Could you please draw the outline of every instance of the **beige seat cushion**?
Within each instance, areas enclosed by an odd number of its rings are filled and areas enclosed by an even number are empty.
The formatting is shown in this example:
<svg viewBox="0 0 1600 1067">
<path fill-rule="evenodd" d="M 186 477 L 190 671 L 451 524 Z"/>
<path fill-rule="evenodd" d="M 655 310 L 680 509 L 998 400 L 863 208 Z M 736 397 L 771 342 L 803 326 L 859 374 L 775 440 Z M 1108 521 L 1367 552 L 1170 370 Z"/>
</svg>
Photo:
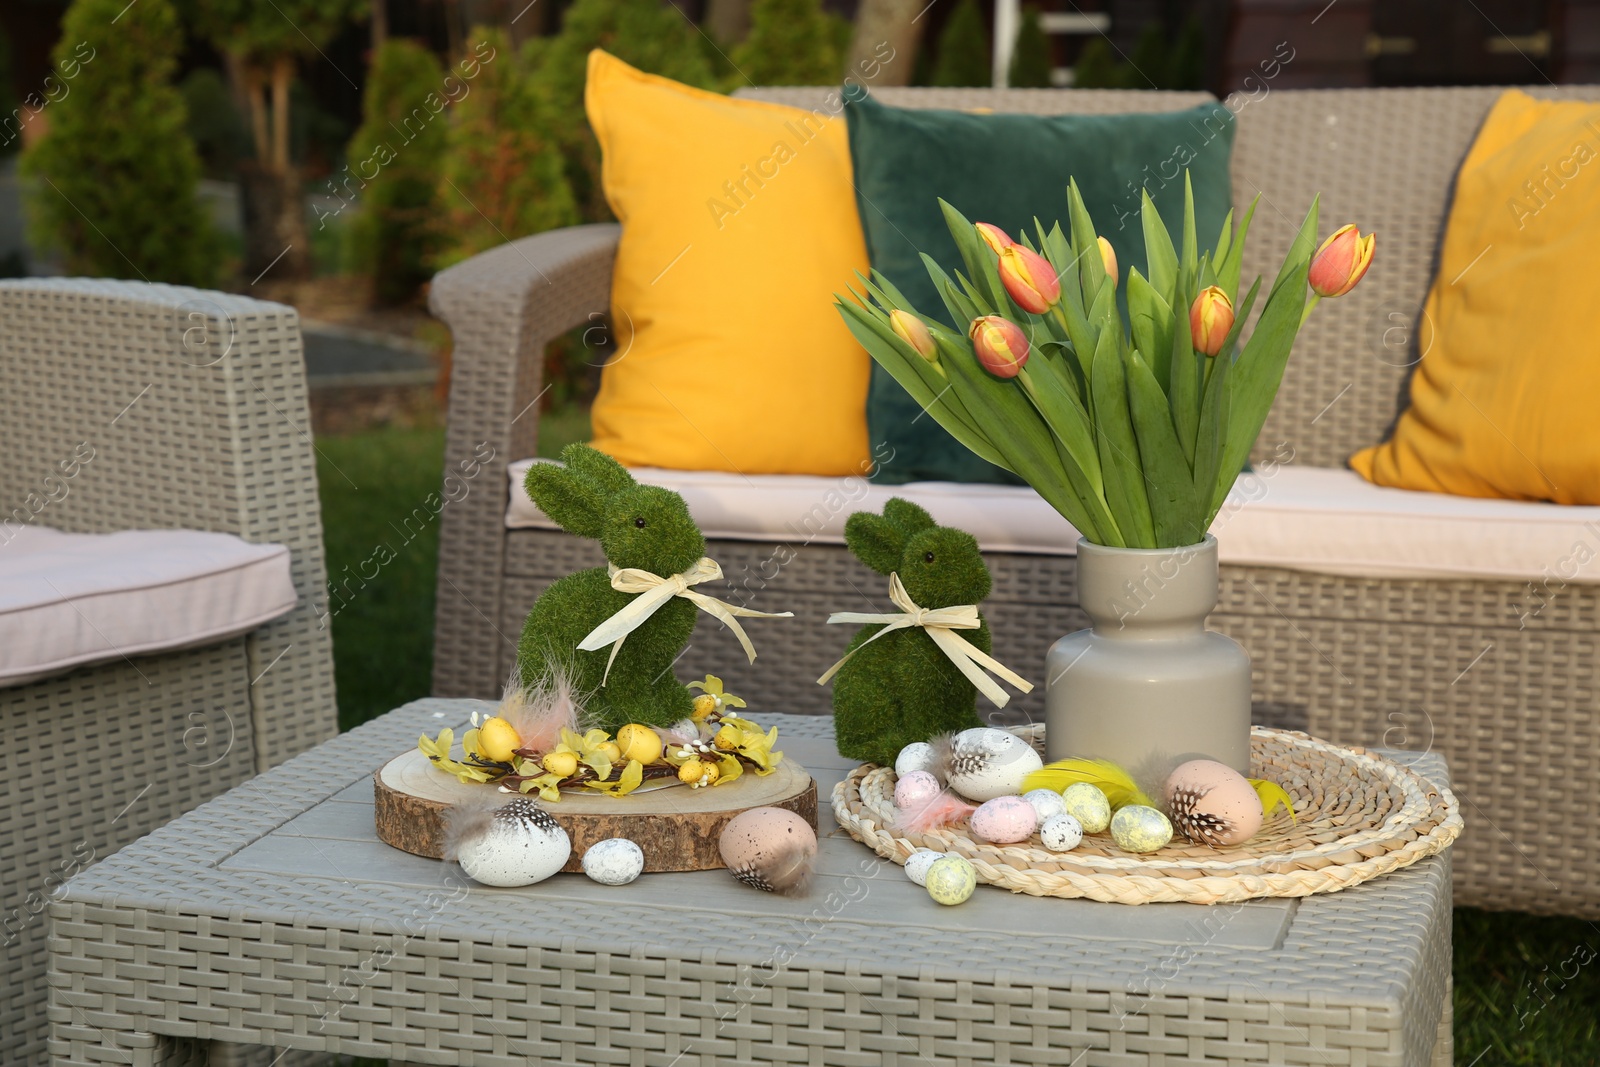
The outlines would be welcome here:
<svg viewBox="0 0 1600 1067">
<path fill-rule="evenodd" d="M 1497 579 L 1548 583 L 1600 581 L 1600 507 L 1566 507 L 1548 504 L 1466 498 L 1373 486 L 1350 470 L 1294 466 L 1242 474 L 1213 527 L 1223 563 L 1278 567 L 1333 574 L 1377 577 Z M 986 551 L 1073 555 L 1078 533 L 1029 487 L 931 482 L 882 487 L 858 478 L 760 476 L 639 468 L 633 473 L 642 481 L 679 491 L 707 536 L 791 543 L 842 543 L 845 519 L 857 509 L 881 510 L 884 501 L 896 494 L 924 506 L 939 522 L 971 531 Z M 530 459 L 510 464 L 510 502 L 505 521 L 509 528 L 553 528 L 527 496 L 522 484 Z"/>
<path fill-rule="evenodd" d="M 0 686 L 20 685 L 84 665 L 217 642 L 248 631 L 291 610 L 298 599 L 290 574 L 290 551 L 283 545 L 248 543 L 233 535 L 185 530 L 149 530 L 75 535 L 44 526 L 0 526 Z"/>
</svg>

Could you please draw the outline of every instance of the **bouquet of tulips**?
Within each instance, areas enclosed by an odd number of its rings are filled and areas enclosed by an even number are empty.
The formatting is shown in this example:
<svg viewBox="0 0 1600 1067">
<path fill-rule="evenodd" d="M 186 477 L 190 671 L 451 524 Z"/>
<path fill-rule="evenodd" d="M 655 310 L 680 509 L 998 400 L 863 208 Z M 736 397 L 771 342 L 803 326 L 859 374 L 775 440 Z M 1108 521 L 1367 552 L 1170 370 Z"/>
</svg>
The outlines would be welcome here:
<svg viewBox="0 0 1600 1067">
<path fill-rule="evenodd" d="M 967 324 L 964 336 L 911 307 L 901 293 L 877 271 L 837 305 L 857 339 L 946 430 L 980 456 L 1021 476 L 1091 542 L 1112 547 L 1171 548 L 1199 543 L 1219 510 L 1268 414 L 1299 327 L 1321 298 L 1342 295 L 1358 282 L 1372 260 L 1374 238 L 1345 225 L 1312 254 L 1319 209 L 1314 201 L 1266 298 L 1255 330 L 1242 346 L 1238 338 L 1260 294 L 1259 277 L 1238 303 L 1242 255 L 1254 203 L 1236 226 L 1230 211 L 1211 253 L 1199 256 L 1188 176 L 1180 249 L 1146 193 L 1140 216 L 1149 276 L 1129 271 L 1126 324 L 1118 308 L 1118 267 L 1110 243 L 1098 236 L 1074 181 L 1068 189 L 1070 240 L 1058 224 L 1017 241 L 988 223 L 974 224 L 940 201 L 966 271 L 952 277 L 926 254 L 922 258 L 953 322 Z"/>
</svg>

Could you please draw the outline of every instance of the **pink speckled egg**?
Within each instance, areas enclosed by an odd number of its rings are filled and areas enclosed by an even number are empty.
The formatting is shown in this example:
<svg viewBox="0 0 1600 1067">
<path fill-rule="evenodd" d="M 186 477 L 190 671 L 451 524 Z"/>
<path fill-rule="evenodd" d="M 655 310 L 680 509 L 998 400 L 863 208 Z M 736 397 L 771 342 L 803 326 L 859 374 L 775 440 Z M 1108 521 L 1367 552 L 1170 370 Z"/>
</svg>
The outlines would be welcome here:
<svg viewBox="0 0 1600 1067">
<path fill-rule="evenodd" d="M 974 835 L 992 843 L 1012 843 L 1025 840 L 1033 834 L 1038 824 L 1037 812 L 1030 802 L 1018 796 L 1004 796 L 985 801 L 970 817 L 969 828 Z"/>
<path fill-rule="evenodd" d="M 809 877 L 817 851 L 817 837 L 811 825 L 801 816 L 788 810 L 772 807 L 758 807 L 741 812 L 727 823 L 719 837 L 719 851 L 724 864 L 739 881 L 754 888 L 771 892 L 788 893 L 800 891 Z"/>
<path fill-rule="evenodd" d="M 1246 841 L 1260 829 L 1264 818 L 1261 802 L 1249 780 L 1229 766 L 1212 760 L 1193 760 L 1178 766 L 1168 778 L 1167 797 L 1172 824 L 1192 841 L 1214 847 L 1229 847 Z"/>
<path fill-rule="evenodd" d="M 903 811 L 919 811 L 940 796 L 943 788 L 934 774 L 924 769 L 910 772 L 899 778 L 894 791 L 894 805 Z"/>
</svg>

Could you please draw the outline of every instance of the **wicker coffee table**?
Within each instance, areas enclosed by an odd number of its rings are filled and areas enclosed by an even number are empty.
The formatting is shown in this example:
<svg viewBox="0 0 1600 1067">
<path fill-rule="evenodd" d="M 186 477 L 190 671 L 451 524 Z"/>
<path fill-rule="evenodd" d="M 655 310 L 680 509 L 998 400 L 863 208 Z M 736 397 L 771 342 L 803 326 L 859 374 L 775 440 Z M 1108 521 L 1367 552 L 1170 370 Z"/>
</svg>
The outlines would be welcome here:
<svg viewBox="0 0 1600 1067">
<path fill-rule="evenodd" d="M 397 852 L 374 837 L 371 772 L 426 731 L 462 724 L 477 703 L 425 699 L 402 708 L 254 779 L 75 877 L 50 908 L 51 1053 L 55 1064 L 203 1064 L 203 1041 L 226 1041 L 435 1064 L 603 1063 L 666 1067 L 780 1063 L 864 1067 L 880 1064 L 1279 1064 L 1440 1065 L 1449 1064 L 1450 880 L 1448 853 L 1337 895 L 1210 907 L 1163 903 L 1138 907 L 1016 896 L 985 887 L 960 908 L 940 909 L 898 869 L 840 833 L 822 804 L 820 869 L 808 897 L 790 899 L 751 892 L 720 871 L 650 875 L 627 887 L 603 887 L 571 874 L 516 891 L 468 886 L 455 867 Z M 834 751 L 828 718 L 757 716 L 781 727 L 782 747 L 816 775 L 823 798 L 851 765 Z M 1405 753 L 1425 775 L 1443 782 L 1443 760 Z"/>
</svg>

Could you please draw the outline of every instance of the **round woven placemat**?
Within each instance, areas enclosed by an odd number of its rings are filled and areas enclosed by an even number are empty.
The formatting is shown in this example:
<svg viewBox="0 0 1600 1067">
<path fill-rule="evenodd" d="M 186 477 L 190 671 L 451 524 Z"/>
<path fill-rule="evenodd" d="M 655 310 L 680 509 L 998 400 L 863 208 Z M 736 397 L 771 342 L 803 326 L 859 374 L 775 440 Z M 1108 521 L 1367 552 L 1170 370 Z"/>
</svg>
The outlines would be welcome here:
<svg viewBox="0 0 1600 1067">
<path fill-rule="evenodd" d="M 974 864 L 978 881 L 1037 896 L 1053 896 L 1129 904 L 1160 902 L 1225 903 L 1265 897 L 1296 897 L 1345 889 L 1443 851 L 1459 834 L 1463 826 L 1455 796 L 1407 768 L 1364 749 L 1332 745 L 1302 733 L 1258 728 L 1252 730 L 1252 776 L 1277 781 L 1293 799 L 1297 817 L 1293 820 L 1280 806 L 1251 840 L 1236 848 L 1218 849 L 1189 843 L 1180 833 L 1169 846 L 1140 856 L 1117 849 L 1107 834 L 1087 835 L 1077 849 L 1063 853 L 1047 851 L 1035 838 L 1012 845 L 993 844 L 971 836 L 964 824 L 920 834 L 896 831 L 893 798 L 896 777 L 892 769 L 869 764 L 857 768 L 833 790 L 833 815 L 847 833 L 900 865 L 918 848 L 961 854 Z M 1019 727 L 1014 731 L 1042 751 L 1044 726 Z"/>
</svg>

